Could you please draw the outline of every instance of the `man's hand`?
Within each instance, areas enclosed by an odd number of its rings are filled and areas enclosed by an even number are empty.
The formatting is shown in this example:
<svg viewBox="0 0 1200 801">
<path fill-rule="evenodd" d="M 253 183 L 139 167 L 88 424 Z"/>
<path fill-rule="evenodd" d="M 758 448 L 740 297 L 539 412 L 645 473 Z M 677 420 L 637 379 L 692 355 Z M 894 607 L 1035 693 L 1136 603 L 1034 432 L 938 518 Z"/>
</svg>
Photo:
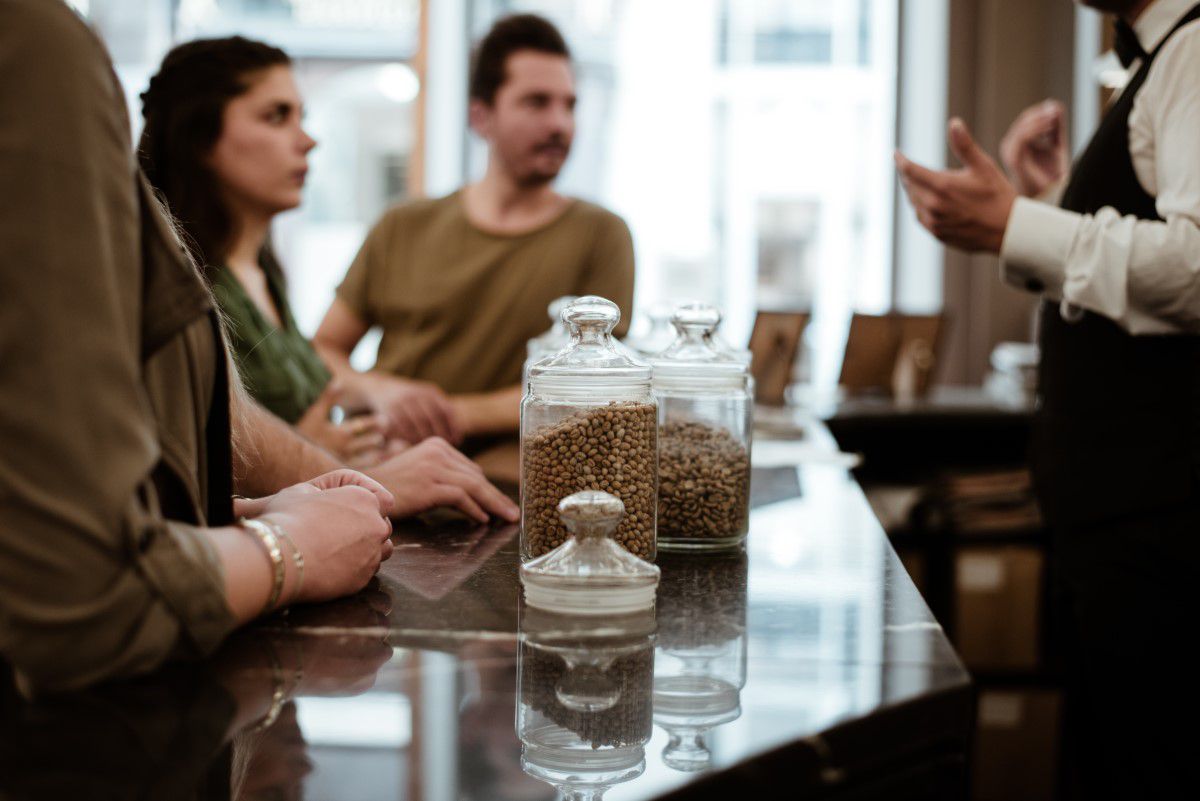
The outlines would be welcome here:
<svg viewBox="0 0 1200 801">
<path fill-rule="evenodd" d="M 1024 110 L 1011 125 L 1000 143 L 1001 158 L 1018 192 L 1025 197 L 1039 197 L 1066 176 L 1071 165 L 1067 139 L 1066 110 L 1057 100 L 1046 100 Z"/>
<path fill-rule="evenodd" d="M 961 119 L 953 118 L 949 126 L 949 143 L 952 151 L 964 166 L 958 170 L 933 171 L 916 164 L 898 152 L 894 156 L 904 188 L 921 224 L 943 243 L 963 250 L 999 253 L 1007 223 L 1017 192 L 994 161 L 974 141 Z"/>
<path fill-rule="evenodd" d="M 342 401 L 342 388 L 336 379 L 329 383 L 318 398 L 297 422 L 296 427 L 301 433 L 352 467 L 361 467 L 376 464 L 384 458 L 387 443 L 385 432 L 390 426 L 390 418 L 378 413 L 359 415 L 339 423 L 332 422 L 330 416 L 333 406 Z"/>
<path fill-rule="evenodd" d="M 417 443 L 429 437 L 440 437 L 454 444 L 461 443 L 463 435 L 461 423 L 447 396 L 440 388 L 429 382 L 405 379 L 379 374 L 371 374 L 362 389 L 371 407 L 388 418 L 390 425 L 387 435 L 411 443 Z"/>
<path fill-rule="evenodd" d="M 394 494 L 395 503 L 390 513 L 396 517 L 408 517 L 436 507 L 454 507 L 480 522 L 488 522 L 490 513 L 512 523 L 519 519 L 519 510 L 511 500 L 488 482 L 480 468 L 443 439 L 431 437 L 366 472 Z"/>
</svg>

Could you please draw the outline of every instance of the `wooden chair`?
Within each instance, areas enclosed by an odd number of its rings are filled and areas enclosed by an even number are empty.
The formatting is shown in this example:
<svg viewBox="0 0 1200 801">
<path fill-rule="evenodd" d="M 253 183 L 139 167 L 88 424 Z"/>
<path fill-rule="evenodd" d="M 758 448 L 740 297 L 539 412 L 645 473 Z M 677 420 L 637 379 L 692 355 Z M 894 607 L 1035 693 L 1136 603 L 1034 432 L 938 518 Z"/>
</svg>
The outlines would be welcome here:
<svg viewBox="0 0 1200 801">
<path fill-rule="evenodd" d="M 792 373 L 803 333 L 811 316 L 804 312 L 759 311 L 757 314 L 749 345 L 752 354 L 751 373 L 755 380 L 757 401 L 765 405 L 782 406 L 785 402 L 785 391 L 792 381 Z"/>
<path fill-rule="evenodd" d="M 852 318 L 839 383 L 849 396 L 873 393 L 898 396 L 923 397 L 930 387 L 940 351 L 941 337 L 945 321 L 944 315 L 906 315 L 902 314 L 868 315 L 855 313 Z"/>
</svg>

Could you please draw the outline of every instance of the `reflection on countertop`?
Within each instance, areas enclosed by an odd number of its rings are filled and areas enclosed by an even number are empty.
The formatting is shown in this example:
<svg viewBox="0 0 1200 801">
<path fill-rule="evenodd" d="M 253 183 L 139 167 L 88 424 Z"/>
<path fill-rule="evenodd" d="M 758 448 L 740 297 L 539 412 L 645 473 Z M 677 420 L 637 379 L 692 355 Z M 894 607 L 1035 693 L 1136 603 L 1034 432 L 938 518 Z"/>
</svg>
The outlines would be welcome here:
<svg viewBox="0 0 1200 801">
<path fill-rule="evenodd" d="M 404 525 L 396 534 L 397 551 L 366 592 L 334 603 L 294 609 L 239 634 L 210 662 L 174 667 L 155 676 L 32 703 L 4 689 L 0 743 L 0 796 L 19 798 L 144 798 L 549 799 L 557 797 L 644 799 L 701 791 L 793 797 L 873 786 L 882 798 L 917 787 L 921 797 L 955 797 L 962 787 L 971 704 L 968 676 L 893 552 L 857 486 L 841 465 L 826 463 L 789 468 L 772 485 L 794 489 L 754 507 L 746 550 L 707 555 L 662 554 L 658 603 L 649 623 L 570 631 L 520 606 L 516 527 L 478 528 L 448 518 Z"/>
</svg>

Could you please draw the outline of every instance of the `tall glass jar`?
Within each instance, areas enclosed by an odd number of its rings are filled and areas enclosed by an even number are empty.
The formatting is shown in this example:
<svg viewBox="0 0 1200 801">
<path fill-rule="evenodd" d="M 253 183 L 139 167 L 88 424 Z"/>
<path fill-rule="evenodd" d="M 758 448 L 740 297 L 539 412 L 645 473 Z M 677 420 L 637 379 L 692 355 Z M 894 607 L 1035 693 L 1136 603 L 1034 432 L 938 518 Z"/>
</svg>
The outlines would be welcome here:
<svg viewBox="0 0 1200 801">
<path fill-rule="evenodd" d="M 617 304 L 594 295 L 577 298 L 562 313 L 572 337 L 568 347 L 531 365 L 521 412 L 521 555 L 524 562 L 550 552 L 566 540 L 568 533 L 556 507 L 564 497 L 587 489 L 610 493 L 622 501 L 625 512 L 613 540 L 638 557 L 652 562 L 656 555 L 655 524 L 657 489 L 657 409 L 651 388 L 650 367 L 615 348 L 611 333 L 621 317 Z"/>
<path fill-rule="evenodd" d="M 752 419 L 753 408 L 746 363 L 732 354 L 714 349 L 712 335 L 720 322 L 720 312 L 705 303 L 680 306 L 671 319 L 678 333 L 675 343 L 653 359 L 653 392 L 658 403 L 659 447 L 658 542 L 661 549 L 716 549 L 736 546 L 744 540 L 748 529 Z"/>
</svg>

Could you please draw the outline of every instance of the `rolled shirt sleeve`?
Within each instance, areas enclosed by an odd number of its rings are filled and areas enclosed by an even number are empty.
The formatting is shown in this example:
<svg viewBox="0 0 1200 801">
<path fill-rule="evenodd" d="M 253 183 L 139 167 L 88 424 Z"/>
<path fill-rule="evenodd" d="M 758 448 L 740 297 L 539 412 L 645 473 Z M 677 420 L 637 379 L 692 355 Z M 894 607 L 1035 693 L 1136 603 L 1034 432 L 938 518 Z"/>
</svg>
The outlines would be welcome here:
<svg viewBox="0 0 1200 801">
<path fill-rule="evenodd" d="M 162 519 L 150 475 L 159 459 L 156 423 L 142 385 L 139 316 L 144 300 L 136 176 L 121 93 L 101 44 L 63 4 L 29 0 L 4 0 L 5 24 L 0 27 L 0 195 L 0 293 L 6 308 L 0 319 L 0 565 L 0 650 L 28 688 L 58 690 L 149 670 L 174 655 L 208 653 L 235 624 L 224 600 L 224 581 L 217 556 L 197 529 Z"/>
<path fill-rule="evenodd" d="M 1011 212 L 1000 253 L 1002 277 L 1009 284 L 1062 301 L 1068 317 L 1072 308 L 1085 309 L 1110 318 L 1134 334 L 1200 333 L 1200 135 L 1200 81 L 1200 23 L 1189 23 L 1164 45 L 1136 99 L 1130 119 L 1130 148 L 1140 180 L 1154 197 L 1161 220 L 1142 220 L 1105 206 L 1093 215 L 1072 212 L 1030 199 L 1018 198 Z"/>
</svg>

